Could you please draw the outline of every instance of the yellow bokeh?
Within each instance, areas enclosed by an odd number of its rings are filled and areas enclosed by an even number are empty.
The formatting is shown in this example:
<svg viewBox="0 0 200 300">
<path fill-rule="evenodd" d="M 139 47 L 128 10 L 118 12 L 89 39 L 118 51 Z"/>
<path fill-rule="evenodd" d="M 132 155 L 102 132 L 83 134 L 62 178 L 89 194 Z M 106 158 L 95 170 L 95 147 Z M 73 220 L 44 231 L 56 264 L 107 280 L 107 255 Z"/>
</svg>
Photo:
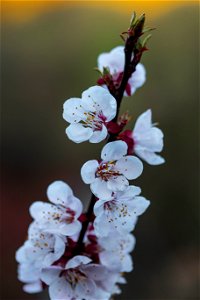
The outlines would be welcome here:
<svg viewBox="0 0 200 300">
<path fill-rule="evenodd" d="M 103 7 L 107 9 L 117 11 L 120 13 L 124 13 L 129 14 L 133 11 L 135 11 L 139 14 L 145 12 L 151 19 L 161 14 L 164 14 L 177 7 L 185 5 L 190 5 L 198 2 L 196 1 L 166 1 L 162 0 L 156 1 L 144 1 L 140 0 L 122 1 L 94 1 L 96 0 L 90 1 L 33 1 L 29 0 L 21 1 L 8 1 L 1 1 L 1 13 L 3 21 L 14 22 L 26 22 L 34 18 L 43 13 L 51 12 L 57 10 L 66 9 L 70 7 L 76 6 L 83 7 Z"/>
</svg>

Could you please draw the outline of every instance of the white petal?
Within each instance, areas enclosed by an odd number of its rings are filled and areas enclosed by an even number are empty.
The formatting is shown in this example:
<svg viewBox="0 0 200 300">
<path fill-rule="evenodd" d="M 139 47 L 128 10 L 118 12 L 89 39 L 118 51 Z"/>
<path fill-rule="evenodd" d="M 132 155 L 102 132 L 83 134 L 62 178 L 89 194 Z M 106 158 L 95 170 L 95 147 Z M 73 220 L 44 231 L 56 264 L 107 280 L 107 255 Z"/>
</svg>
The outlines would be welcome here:
<svg viewBox="0 0 200 300">
<path fill-rule="evenodd" d="M 116 198 L 121 200 L 122 201 L 126 200 L 131 199 L 140 194 L 141 193 L 141 189 L 139 187 L 131 185 L 132 186 L 128 186 L 125 190 L 121 192 L 117 192 L 115 196 Z"/>
<path fill-rule="evenodd" d="M 47 196 L 49 200 L 53 203 L 60 205 L 67 206 L 69 202 L 68 200 L 73 194 L 72 190 L 69 186 L 69 185 L 62 181 L 56 181 L 54 182 L 48 186 L 47 192 Z"/>
<path fill-rule="evenodd" d="M 48 285 L 50 285 L 52 283 L 58 278 L 60 274 L 63 269 L 62 267 L 58 266 L 50 266 L 52 267 L 42 269 L 41 274 L 41 280 Z"/>
<path fill-rule="evenodd" d="M 103 199 L 110 199 L 112 194 L 112 191 L 108 189 L 107 184 L 108 183 L 99 178 L 95 178 L 94 182 L 91 183 L 90 187 L 93 194 L 97 197 Z"/>
<path fill-rule="evenodd" d="M 55 241 L 53 253 L 52 251 L 46 255 L 43 262 L 43 266 L 45 267 L 49 266 L 59 259 L 64 253 L 65 251 L 65 244 L 64 239 L 59 236 L 55 235 Z"/>
<path fill-rule="evenodd" d="M 26 283 L 31 283 L 39 280 L 41 273 L 41 268 L 36 267 L 32 264 L 19 264 L 18 267 L 18 279 L 23 282 Z"/>
<path fill-rule="evenodd" d="M 113 142 L 107 143 L 103 148 L 101 154 L 102 161 L 103 160 L 108 161 L 114 161 L 119 159 L 128 153 L 127 152 L 128 147 L 126 143 L 122 141 L 115 141 Z"/>
<path fill-rule="evenodd" d="M 65 269 L 75 268 L 81 265 L 82 264 L 87 264 L 91 262 L 92 260 L 89 258 L 85 256 L 79 255 L 74 257 L 68 261 L 65 267 Z"/>
<path fill-rule="evenodd" d="M 93 280 L 89 278 L 87 278 L 83 281 L 79 281 L 75 288 L 75 292 L 77 296 L 76 300 L 77 299 L 83 299 L 94 300 L 92 299 L 96 300 L 98 299 L 92 298 L 96 296 L 95 295 L 96 286 Z"/>
<path fill-rule="evenodd" d="M 82 100 L 79 98 L 71 98 L 66 101 L 65 102 L 63 106 L 64 111 L 63 113 L 63 117 L 67 122 L 72 123 L 76 123 L 80 121 L 81 120 L 85 119 L 85 118 L 84 114 L 85 110 L 82 106 Z"/>
<path fill-rule="evenodd" d="M 135 126 L 133 130 L 133 132 L 140 132 L 140 133 L 144 132 L 149 129 L 151 128 L 152 124 L 152 114 L 151 109 L 148 109 L 148 110 L 141 114 L 136 121 Z"/>
<path fill-rule="evenodd" d="M 72 198 L 71 196 L 71 201 L 69 207 L 69 208 L 75 212 L 75 215 L 77 219 L 81 214 L 83 210 L 83 205 L 81 201 L 77 198 L 73 196 Z"/>
<path fill-rule="evenodd" d="M 131 89 L 133 86 L 133 89 L 139 88 L 140 87 L 145 83 L 146 79 L 146 71 L 143 65 L 139 63 L 136 67 L 136 69 L 134 73 L 132 75 L 128 82 L 131 86 Z M 131 90 L 131 94 L 133 94 L 132 91 L 132 89 Z"/>
<path fill-rule="evenodd" d="M 165 159 L 159 155 L 158 155 L 155 153 L 147 150 L 141 147 L 137 147 L 137 149 L 135 149 L 135 153 L 144 160 L 151 165 L 159 165 L 164 163 L 165 161 Z"/>
<path fill-rule="evenodd" d="M 23 245 L 16 251 L 15 258 L 18 263 L 25 263 L 27 261 L 26 256 L 26 252 L 27 242 L 25 242 L 24 245 Z"/>
<path fill-rule="evenodd" d="M 105 237 L 109 235 L 109 234 L 113 229 L 113 224 L 110 224 L 107 219 L 107 215 L 103 213 L 101 213 L 95 218 L 94 223 L 95 235 L 99 237 Z M 116 232 L 115 233 L 116 235 Z"/>
<path fill-rule="evenodd" d="M 144 213 L 147 208 L 149 207 L 150 203 L 150 201 L 143 197 L 142 197 L 138 196 L 140 197 L 136 197 L 129 203 L 132 205 L 134 212 L 135 215 L 138 216 Z"/>
<path fill-rule="evenodd" d="M 135 143 L 135 147 L 139 147 L 138 146 L 145 148 L 150 151 L 153 152 L 158 152 L 162 151 L 163 147 L 163 133 L 159 128 L 153 127 L 143 133 L 134 133 L 133 131 L 133 136 Z"/>
<path fill-rule="evenodd" d="M 102 130 L 94 131 L 92 135 L 89 139 L 89 142 L 94 143 L 98 143 L 104 140 L 105 139 L 106 139 L 108 133 L 107 129 L 105 125 L 102 125 Z"/>
<path fill-rule="evenodd" d="M 91 263 L 92 264 L 85 265 L 81 267 L 81 270 L 84 270 L 84 274 L 85 273 L 95 281 L 105 280 L 107 273 L 107 271 L 105 267 L 103 266 Z"/>
<path fill-rule="evenodd" d="M 49 295 L 51 300 L 71 300 L 73 297 L 74 296 L 73 291 L 70 284 L 65 280 L 64 276 L 60 277 L 62 278 L 59 278 L 54 282 L 50 285 L 49 290 Z"/>
<path fill-rule="evenodd" d="M 94 182 L 95 178 L 95 174 L 97 169 L 99 165 L 98 161 L 96 160 L 90 160 L 85 163 L 84 164 L 81 169 L 81 176 L 83 181 L 87 184 Z"/>
<path fill-rule="evenodd" d="M 133 262 L 131 256 L 128 254 L 126 254 L 123 259 L 122 263 L 122 267 L 121 272 L 131 272 L 133 269 Z"/>
<path fill-rule="evenodd" d="M 30 215 L 31 215 L 33 219 L 38 220 L 42 219 L 43 217 L 43 211 L 45 211 L 51 208 L 52 205 L 48 203 L 46 203 L 39 201 L 37 201 L 32 203 L 29 209 Z"/>
<path fill-rule="evenodd" d="M 37 281 L 32 283 L 26 284 L 23 286 L 23 290 L 27 293 L 38 293 L 42 291 L 43 290 L 42 285 L 40 280 Z"/>
<path fill-rule="evenodd" d="M 98 68 L 102 71 L 103 71 L 103 67 L 108 67 L 111 73 L 112 74 L 122 72 L 124 68 L 125 56 L 124 51 L 124 47 L 122 46 L 117 46 L 109 52 L 107 53 L 102 53 L 98 58 Z"/>
<path fill-rule="evenodd" d="M 108 268 L 110 270 L 117 272 L 122 272 L 121 263 L 119 257 L 119 255 L 120 254 L 109 251 L 103 251 L 102 253 L 101 251 L 99 255 L 101 263 L 102 264 Z"/>
<path fill-rule="evenodd" d="M 137 157 L 133 156 L 127 156 L 122 158 L 117 161 L 115 166 L 118 171 L 122 174 L 128 179 L 130 180 L 135 179 L 141 175 L 143 170 L 143 165 L 142 163 Z"/>
<path fill-rule="evenodd" d="M 103 200 L 101 199 L 97 201 L 96 202 L 94 206 L 94 212 L 95 216 L 97 216 L 104 211 L 104 205 L 107 201 L 108 200 Z"/>
<path fill-rule="evenodd" d="M 78 124 L 73 124 L 69 125 L 66 129 L 66 133 L 69 139 L 76 143 L 80 143 L 88 140 L 89 139 L 90 139 L 93 134 L 93 130 L 90 128 L 89 127 L 85 127 L 81 124 L 77 123 Z"/>
<path fill-rule="evenodd" d="M 61 223 L 59 227 L 58 225 L 50 228 L 47 227 L 48 232 L 51 232 L 55 234 L 61 234 L 67 236 L 72 236 L 80 232 L 81 228 L 81 224 L 80 222 L 76 220 L 69 224 L 64 224 Z"/>
<path fill-rule="evenodd" d="M 98 86 L 95 86 L 91 87 L 87 90 L 83 92 L 82 97 L 82 102 L 87 105 L 89 106 L 91 111 L 100 112 L 102 112 L 105 117 L 106 117 L 106 121 L 110 121 L 111 120 L 115 117 L 117 108 L 117 103 L 115 98 L 111 95 L 109 91 L 102 87 Z"/>
<path fill-rule="evenodd" d="M 107 181 L 107 185 L 108 189 L 114 192 L 119 191 L 123 191 L 129 184 L 129 183 L 125 176 L 121 175 L 110 179 Z"/>
</svg>

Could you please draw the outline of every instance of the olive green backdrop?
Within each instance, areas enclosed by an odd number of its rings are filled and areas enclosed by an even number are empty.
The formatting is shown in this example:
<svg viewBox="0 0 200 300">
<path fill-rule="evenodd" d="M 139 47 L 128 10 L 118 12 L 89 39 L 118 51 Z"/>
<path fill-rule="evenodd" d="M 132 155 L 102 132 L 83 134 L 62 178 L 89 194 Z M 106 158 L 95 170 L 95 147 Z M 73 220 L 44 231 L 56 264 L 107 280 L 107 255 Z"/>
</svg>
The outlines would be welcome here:
<svg viewBox="0 0 200 300">
<path fill-rule="evenodd" d="M 90 196 L 89 186 L 84 185 L 80 176 L 80 168 L 86 160 L 98 157 L 103 143 L 96 145 L 85 143 L 78 145 L 69 141 L 65 134 L 66 123 L 62 118 L 62 106 L 65 99 L 75 96 L 79 97 L 82 91 L 95 83 L 98 76 L 93 69 L 96 65 L 96 58 L 102 51 L 109 51 L 122 42 L 118 34 L 127 29 L 130 18 L 123 14 L 106 9 L 102 3 L 99 7 L 71 7 L 42 14 L 26 23 L 17 23 L 2 22 L 2 172 L 3 176 L 2 187 L 3 210 L 2 217 L 2 299 L 47 299 L 47 293 L 30 296 L 22 292 L 21 283 L 17 281 L 15 256 L 15 251 L 23 242 L 26 237 L 27 228 L 31 220 L 28 213 L 28 207 L 34 200 L 46 200 L 46 188 L 48 184 L 57 179 L 65 180 L 71 185 L 75 193 L 86 205 Z M 197 201 L 198 179 L 198 136 L 197 132 L 198 110 L 198 4 L 191 3 L 191 6 L 177 8 L 170 12 L 157 17 L 150 23 L 147 15 L 147 24 L 157 28 L 149 44 L 150 51 L 146 52 L 142 60 L 147 70 L 147 82 L 135 95 L 124 100 L 121 111 L 129 110 L 133 117 L 132 128 L 136 117 L 150 107 L 153 111 L 153 119 L 165 133 L 165 149 L 163 153 L 167 164 L 157 167 L 145 165 L 143 175 L 133 183 L 142 187 L 142 194 L 152 202 L 147 212 L 140 218 L 135 231 L 137 242 L 133 255 L 135 270 L 127 276 L 128 284 L 123 287 L 123 293 L 114 299 L 127 300 L 170 300 L 197 299 L 198 277 L 198 251 L 197 247 L 198 237 L 198 208 Z"/>
</svg>

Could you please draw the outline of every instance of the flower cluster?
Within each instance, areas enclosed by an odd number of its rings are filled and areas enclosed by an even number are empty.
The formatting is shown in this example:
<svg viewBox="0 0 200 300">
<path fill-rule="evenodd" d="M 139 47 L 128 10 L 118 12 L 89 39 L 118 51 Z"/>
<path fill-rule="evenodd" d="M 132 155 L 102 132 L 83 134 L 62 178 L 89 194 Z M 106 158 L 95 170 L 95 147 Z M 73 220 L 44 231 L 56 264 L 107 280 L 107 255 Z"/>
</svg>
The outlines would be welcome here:
<svg viewBox="0 0 200 300">
<path fill-rule="evenodd" d="M 118 285 L 126 282 L 123 273 L 132 271 L 133 267 L 132 259 L 130 254 L 135 246 L 135 238 L 132 233 L 140 215 L 144 213 L 151 202 L 141 195 L 141 189 L 129 182 L 139 177 L 143 171 L 143 164 L 140 158 L 152 165 L 162 164 L 165 160 L 157 154 L 163 149 L 163 132 L 152 124 L 151 110 L 147 110 L 137 119 L 133 130 L 123 130 L 129 119 L 125 114 L 118 119 L 119 105 L 119 98 L 116 96 L 126 70 L 123 46 L 115 47 L 110 53 L 102 53 L 98 59 L 98 67 L 103 73 L 105 69 L 112 78 L 115 94 L 105 82 L 105 77 L 98 80 L 99 85 L 91 87 L 82 93 L 81 98 L 70 98 L 64 103 L 63 117 L 69 124 L 66 130 L 67 137 L 76 143 L 87 141 L 97 143 L 107 139 L 107 143 L 102 149 L 100 159 L 90 160 L 84 163 L 81 169 L 81 176 L 84 183 L 89 184 L 93 196 L 88 211 L 84 214 L 81 201 L 75 197 L 69 185 L 62 181 L 56 181 L 48 186 L 47 195 L 50 203 L 38 201 L 33 203 L 30 208 L 30 214 L 33 220 L 28 230 L 28 237 L 24 244 L 16 253 L 16 259 L 18 263 L 18 279 L 24 283 L 23 290 L 29 293 L 39 292 L 48 286 L 50 299 L 55 300 L 109 300 L 113 294 L 117 294 L 121 292 Z M 145 80 L 145 68 L 137 61 L 126 83 L 122 95 L 129 96 L 133 94 L 138 87 L 142 86 Z M 135 29 L 128 32 L 128 40 L 138 31 L 138 38 L 142 32 L 142 18 L 131 23 Z M 134 62 L 134 46 L 130 57 L 130 64 Z M 138 40 L 134 38 L 134 43 Z"/>
</svg>

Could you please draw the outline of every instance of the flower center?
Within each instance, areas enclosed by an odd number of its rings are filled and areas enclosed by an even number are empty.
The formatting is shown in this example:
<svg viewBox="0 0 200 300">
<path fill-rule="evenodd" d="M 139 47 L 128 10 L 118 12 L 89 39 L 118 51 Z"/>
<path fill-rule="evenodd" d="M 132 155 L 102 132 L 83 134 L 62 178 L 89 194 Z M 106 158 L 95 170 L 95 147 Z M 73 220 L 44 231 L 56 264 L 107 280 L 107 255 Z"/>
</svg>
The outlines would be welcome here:
<svg viewBox="0 0 200 300">
<path fill-rule="evenodd" d="M 114 207 L 115 210 L 116 205 L 115 201 L 116 202 L 115 200 L 110 200 L 112 201 L 108 201 L 104 203 L 104 209 L 108 211 L 112 211 Z"/>
<path fill-rule="evenodd" d="M 75 212 L 69 208 L 67 208 L 66 211 L 66 213 L 62 216 L 61 221 L 65 222 L 65 223 L 69 224 L 73 222 L 75 217 Z"/>
<path fill-rule="evenodd" d="M 105 122 L 106 121 L 106 117 L 103 115 L 102 111 L 98 111 L 100 112 L 84 112 L 85 118 L 85 119 L 81 121 L 84 127 L 89 127 L 93 129 L 94 130 L 98 130 L 98 131 L 102 130 L 102 126 Z"/>
<path fill-rule="evenodd" d="M 115 168 L 115 165 L 116 161 L 110 161 L 108 162 L 102 162 L 99 166 L 96 172 L 96 176 L 101 178 L 102 180 L 107 181 L 112 177 L 117 176 L 121 175 L 120 174 Z"/>
<path fill-rule="evenodd" d="M 85 274 L 80 271 L 81 270 L 75 269 L 67 269 L 65 275 L 66 279 L 73 289 L 75 288 L 79 281 L 82 281 L 86 279 L 86 278 Z"/>
</svg>

